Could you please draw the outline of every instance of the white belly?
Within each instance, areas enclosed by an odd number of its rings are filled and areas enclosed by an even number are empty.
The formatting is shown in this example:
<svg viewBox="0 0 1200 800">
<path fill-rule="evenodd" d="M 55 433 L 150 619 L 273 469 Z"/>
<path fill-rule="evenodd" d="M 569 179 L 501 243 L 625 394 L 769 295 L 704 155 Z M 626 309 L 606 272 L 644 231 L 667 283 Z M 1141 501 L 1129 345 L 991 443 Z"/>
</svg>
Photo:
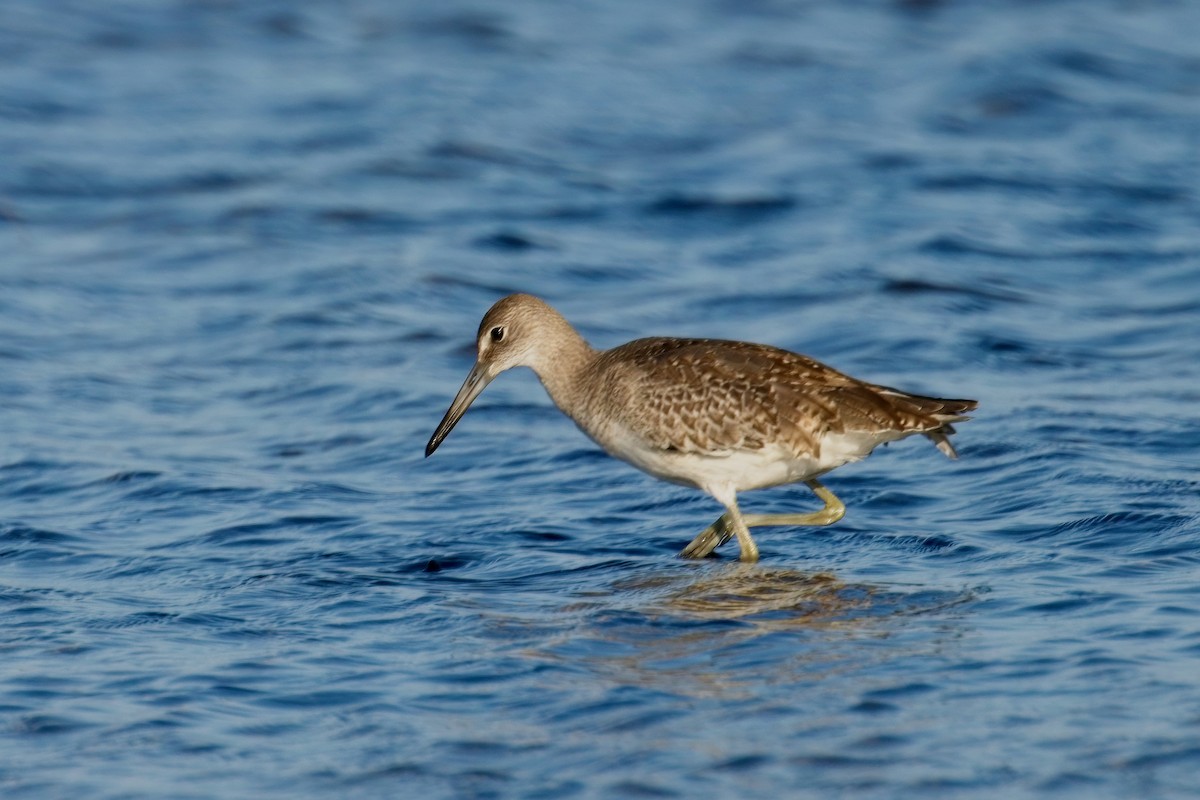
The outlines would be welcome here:
<svg viewBox="0 0 1200 800">
<path fill-rule="evenodd" d="M 879 444 L 909 435 L 905 433 L 886 432 L 831 434 L 822 439 L 820 458 L 809 455 L 797 456 L 790 448 L 769 444 L 758 450 L 738 450 L 707 454 L 672 451 L 649 446 L 641 439 L 622 430 L 611 429 L 604 432 L 604 438 L 593 437 L 611 454 L 658 478 L 675 483 L 708 490 L 721 485 L 738 492 L 804 481 L 822 474 L 844 464 L 863 459 Z"/>
</svg>

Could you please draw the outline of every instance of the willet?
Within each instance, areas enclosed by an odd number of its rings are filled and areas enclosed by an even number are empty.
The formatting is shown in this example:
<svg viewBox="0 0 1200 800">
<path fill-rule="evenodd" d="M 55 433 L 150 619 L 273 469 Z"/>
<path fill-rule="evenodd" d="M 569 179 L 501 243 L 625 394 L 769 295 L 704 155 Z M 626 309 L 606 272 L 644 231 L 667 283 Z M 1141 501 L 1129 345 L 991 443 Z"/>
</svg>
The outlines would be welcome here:
<svg viewBox="0 0 1200 800">
<path fill-rule="evenodd" d="M 656 477 L 703 490 L 723 505 L 726 511 L 681 552 L 683 557 L 702 558 L 736 535 L 742 561 L 758 561 L 758 550 L 747 528 L 770 525 L 809 526 L 833 524 L 844 516 L 846 506 L 815 478 L 842 465 L 865 458 L 878 445 L 921 433 L 950 458 L 957 457 L 948 437 L 977 401 L 926 397 L 856 380 L 808 357 L 770 346 L 725 340 L 662 338 L 639 339 L 609 350 L 594 350 L 558 312 L 534 295 L 516 294 L 501 299 L 485 314 L 477 332 L 477 360 L 426 447 L 426 458 L 433 453 L 489 382 L 511 367 L 531 367 L 558 408 L 607 452 Z M 800 482 L 806 483 L 825 504 L 820 511 L 802 514 L 741 514 L 737 502 L 737 492 Z"/>
</svg>

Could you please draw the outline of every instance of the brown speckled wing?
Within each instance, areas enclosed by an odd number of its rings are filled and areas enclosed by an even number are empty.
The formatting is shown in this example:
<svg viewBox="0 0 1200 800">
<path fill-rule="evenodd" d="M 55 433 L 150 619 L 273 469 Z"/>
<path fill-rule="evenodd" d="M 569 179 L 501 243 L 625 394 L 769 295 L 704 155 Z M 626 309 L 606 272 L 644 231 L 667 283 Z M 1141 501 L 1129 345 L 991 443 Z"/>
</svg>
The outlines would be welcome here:
<svg viewBox="0 0 1200 800">
<path fill-rule="evenodd" d="M 659 448 L 687 453 L 713 453 L 761 449 L 766 442 L 786 441 L 807 452 L 816 446 L 817 423 L 829 412 L 812 393 L 797 391 L 795 387 L 827 377 L 828 368 L 801 356 L 763 346 L 735 342 L 677 339 L 645 339 L 635 341 L 604 354 L 607 368 L 624 373 L 631 391 L 626 419 L 635 432 Z"/>
<path fill-rule="evenodd" d="M 807 357 L 768 346 L 729 341 L 686 339 L 641 339 L 607 352 L 600 358 L 600 378 L 621 376 L 629 394 L 613 401 L 625 404 L 623 417 L 634 432 L 659 448 L 687 453 L 712 453 L 759 449 L 771 441 L 788 445 L 797 455 L 819 455 L 819 442 L 825 433 L 852 431 L 933 431 L 952 419 L 939 420 L 939 415 L 962 410 L 948 405 L 972 401 L 937 401 L 863 383 Z"/>
</svg>

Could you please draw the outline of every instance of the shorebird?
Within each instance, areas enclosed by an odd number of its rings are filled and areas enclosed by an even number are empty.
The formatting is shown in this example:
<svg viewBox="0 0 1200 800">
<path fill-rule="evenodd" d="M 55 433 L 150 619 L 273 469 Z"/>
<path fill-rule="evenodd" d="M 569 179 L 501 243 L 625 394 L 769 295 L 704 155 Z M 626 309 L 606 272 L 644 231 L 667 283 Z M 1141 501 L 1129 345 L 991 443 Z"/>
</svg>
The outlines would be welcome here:
<svg viewBox="0 0 1200 800">
<path fill-rule="evenodd" d="M 725 507 L 724 513 L 681 551 L 681 557 L 703 558 L 736 535 L 742 561 L 755 562 L 760 555 L 748 527 L 829 525 L 843 518 L 846 506 L 816 478 L 838 467 L 867 457 L 878 445 L 917 434 L 925 435 L 950 459 L 958 455 L 947 437 L 977 404 L 976 400 L 928 398 L 857 380 L 806 356 L 766 345 L 713 339 L 644 338 L 607 350 L 594 350 L 563 316 L 542 300 L 527 294 L 514 294 L 497 301 L 484 316 L 477 332 L 477 360 L 425 448 L 426 458 L 434 452 L 487 385 L 502 372 L 515 367 L 531 367 L 558 408 L 610 454 L 658 478 L 705 491 Z M 737 492 L 804 481 L 825 504 L 820 511 L 800 514 L 742 514 L 737 504 Z"/>
</svg>

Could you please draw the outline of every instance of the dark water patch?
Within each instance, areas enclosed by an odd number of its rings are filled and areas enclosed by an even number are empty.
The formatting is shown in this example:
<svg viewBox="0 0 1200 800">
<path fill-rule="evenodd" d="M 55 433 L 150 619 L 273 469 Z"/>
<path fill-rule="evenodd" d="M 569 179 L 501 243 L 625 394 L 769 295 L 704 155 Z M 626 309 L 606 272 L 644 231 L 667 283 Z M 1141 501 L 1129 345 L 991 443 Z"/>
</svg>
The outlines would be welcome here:
<svg viewBox="0 0 1200 800">
<path fill-rule="evenodd" d="M 1036 787 L 1039 791 L 1056 792 L 1070 792 L 1076 790 L 1082 790 L 1090 792 L 1094 792 L 1105 783 L 1104 778 L 1097 775 L 1087 774 L 1076 771 L 1067 771 L 1053 776 L 1039 783 Z"/>
<path fill-rule="evenodd" d="M 94 724 L 70 717 L 51 714 L 35 714 L 22 717 L 15 721 L 13 731 L 20 735 L 47 736 L 59 735 L 78 732 L 94 727 Z"/>
<path fill-rule="evenodd" d="M 882 289 L 885 293 L 905 295 L 942 294 L 967 296 L 982 300 L 1010 303 L 1028 303 L 1031 299 L 1024 294 L 992 286 L 984 286 L 975 281 L 959 284 L 941 283 L 909 278 L 903 279 L 890 279 L 884 282 Z"/>
<path fill-rule="evenodd" d="M 896 711 L 899 709 L 895 704 L 882 701 L 878 699 L 868 699 L 855 704 L 849 708 L 850 712 L 861 714 L 883 714 Z"/>
<path fill-rule="evenodd" d="M 894 7 L 903 12 L 915 15 L 923 15 L 932 13 L 950 5 L 949 0 L 893 0 Z"/>
<path fill-rule="evenodd" d="M 1138 204 L 1176 204 L 1186 202 L 1193 196 L 1193 192 L 1184 185 L 1137 183 L 1085 182 L 1078 185 L 1078 191 L 1092 195 L 1098 194 L 1110 197 L 1114 200 Z"/>
<path fill-rule="evenodd" d="M 227 630 L 231 628 L 237 628 L 244 627 L 247 621 L 245 618 L 226 614 L 207 612 L 196 612 L 194 613 L 180 614 L 176 619 L 178 624 L 192 627 L 202 631 L 217 630 Z"/>
<path fill-rule="evenodd" d="M 1061 183 L 1041 177 L 1010 175 L 974 174 L 957 171 L 953 174 L 924 178 L 916 182 L 920 188 L 934 191 L 967 192 L 981 192 L 993 195 L 997 190 L 1006 191 L 1014 191 L 1024 194 L 1051 194 L 1062 189 Z"/>
<path fill-rule="evenodd" d="M 155 471 L 149 471 L 129 470 L 125 471 L 115 472 L 97 481 L 97 484 L 119 484 L 140 483 L 154 480 L 160 477 L 163 473 Z"/>
<path fill-rule="evenodd" d="M 723 217 L 734 221 L 749 222 L 795 208 L 798 204 L 797 198 L 788 195 L 728 196 L 670 193 L 646 205 L 645 211 L 651 214 L 667 216 L 684 216 L 701 215 Z"/>
<path fill-rule="evenodd" d="M 355 321 L 333 311 L 312 309 L 300 312 L 286 313 L 274 317 L 270 322 L 273 327 L 288 328 L 292 327 L 302 329 L 317 328 L 315 329 L 328 328 L 349 327 L 354 325 Z"/>
<path fill-rule="evenodd" d="M 319 209 L 312 212 L 312 220 L 317 223 L 330 225 L 342 229 L 352 230 L 356 232 L 392 233 L 401 232 L 412 229 L 416 223 L 408 217 L 391 211 L 361 207 L 342 206 Z"/>
<path fill-rule="evenodd" d="M 26 543 L 36 545 L 66 545 L 82 542 L 79 537 L 69 534 L 24 525 L 0 524 L 0 542 L 11 543 Z"/>
<path fill-rule="evenodd" d="M 76 463 L 69 461 L 54 461 L 35 458 L 27 458 L 0 465 L 0 473 L 5 474 L 7 480 L 17 476 L 34 475 L 49 472 L 65 471 L 74 467 Z"/>
<path fill-rule="evenodd" d="M 1106 181 L 1070 176 L 1038 176 L 1019 173 L 975 173 L 957 171 L 953 173 L 924 178 L 917 181 L 918 188 L 942 192 L 967 192 L 994 195 L 998 192 L 1014 192 L 1019 194 L 1057 196 L 1084 199 L 1094 204 L 1100 201 L 1177 204 L 1189 200 L 1191 193 L 1186 186 L 1177 184 Z"/>
<path fill-rule="evenodd" d="M 539 543 L 550 542 L 554 543 L 571 541 L 573 536 L 557 531 L 544 531 L 522 530 L 511 534 L 506 534 L 535 543 Z"/>
<path fill-rule="evenodd" d="M 1119 77 L 1121 72 L 1118 63 L 1115 59 L 1094 51 L 1075 48 L 1064 48 L 1054 50 L 1045 54 L 1044 59 L 1050 64 L 1061 69 L 1094 77 L 1110 79 Z"/>
<path fill-rule="evenodd" d="M 278 536 L 266 536 L 261 534 L 279 531 L 281 526 L 273 523 L 263 523 L 232 526 L 215 530 L 205 536 L 203 542 L 207 544 L 215 544 L 225 547 L 233 547 L 256 548 L 287 544 L 293 541 L 292 537 Z"/>
<path fill-rule="evenodd" d="M 397 157 L 387 157 L 372 160 L 358 167 L 358 172 L 366 177 L 391 179 L 398 178 L 416 181 L 450 181 L 468 179 L 472 173 L 468 165 L 460 165 L 444 162 L 432 163 L 423 159 L 409 159 Z"/>
<path fill-rule="evenodd" d="M 1052 81 L 1009 73 L 1005 76 L 966 83 L 962 89 L 953 93 L 942 103 L 943 109 L 931 118 L 931 127 L 941 133 L 971 136 L 1004 136 L 1043 137 L 1062 133 L 1086 115 L 1086 106 L 1061 86 Z"/>
<path fill-rule="evenodd" d="M 55 480 L 40 481 L 34 480 L 26 481 L 7 487 L 5 494 L 14 499 L 46 497 L 56 496 L 73 493 L 86 486 L 88 482 L 82 482 L 68 474 L 59 476 Z"/>
<path fill-rule="evenodd" d="M 919 245 L 918 251 L 924 254 L 938 256 L 957 256 L 976 255 L 999 259 L 1028 259 L 1029 255 L 1021 252 L 968 239 L 962 236 L 938 234 Z"/>
<path fill-rule="evenodd" d="M 789 759 L 789 763 L 798 766 L 816 767 L 822 769 L 860 769 L 873 766 L 878 767 L 885 766 L 888 762 L 879 758 L 832 752 L 820 752 L 809 754 L 800 754 Z"/>
<path fill-rule="evenodd" d="M 0 118 L 16 123 L 56 124 L 73 120 L 80 121 L 94 116 L 97 110 L 84 102 L 70 102 L 50 96 L 32 94 L 15 87 L 6 87 L 0 90 Z"/>
<path fill-rule="evenodd" d="M 768 766 L 775 761 L 772 757 L 761 755 L 743 755 L 724 759 L 712 765 L 712 769 L 719 771 L 726 771 L 738 773 L 749 772 Z"/>
<path fill-rule="evenodd" d="M 362 128 L 337 125 L 313 131 L 298 137 L 287 144 L 289 149 L 301 154 L 312 153 L 336 153 L 344 151 L 356 151 L 371 143 L 374 135 L 369 131 Z"/>
<path fill-rule="evenodd" d="M 412 31 L 422 36 L 437 37 L 444 37 L 473 48 L 496 49 L 503 50 L 515 44 L 517 39 L 503 15 L 489 12 L 467 10 L 423 17 L 412 20 L 409 24 Z"/>
<path fill-rule="evenodd" d="M 291 695 L 281 694 L 273 694 L 269 696 L 259 696 L 255 701 L 257 705 L 269 708 L 300 709 L 320 709 L 361 706 L 376 699 L 379 695 L 375 692 L 347 690 L 325 690 L 308 693 Z"/>
<path fill-rule="evenodd" d="M 299 228 L 298 214 L 280 205 L 264 202 L 245 202 L 224 207 L 214 221 L 220 226 L 230 226 L 241 229 L 254 225 L 263 234 L 270 232 L 276 234 L 283 232 L 287 228 Z"/>
<path fill-rule="evenodd" d="M 1157 92 L 1186 93 L 1189 87 L 1194 87 L 1200 73 L 1200 63 L 1195 58 L 1157 48 L 1151 50 L 1135 46 L 1125 45 L 1103 51 L 1097 48 L 1087 49 L 1081 47 L 1061 46 L 1048 49 L 1041 57 L 1046 64 L 1065 73 L 1089 79 L 1098 85 L 1115 84 L 1149 88 Z"/>
<path fill-rule="evenodd" d="M 450 553 L 439 553 L 435 558 L 422 558 L 409 562 L 406 571 L 417 572 L 436 573 L 478 567 L 481 561 L 479 557 Z"/>
<path fill-rule="evenodd" d="M 271 181 L 272 176 L 266 173 L 250 172 L 211 171 L 180 174 L 163 178 L 140 178 L 130 175 L 116 177 L 96 168 L 77 163 L 46 163 L 24 170 L 8 188 L 15 195 L 36 199 L 78 199 L 107 200 L 182 196 L 197 194 L 233 192 L 263 185 Z"/>
<path fill-rule="evenodd" d="M 878 689 L 867 692 L 862 696 L 866 698 L 888 702 L 924 695 L 935 690 L 934 686 L 924 683 L 910 683 L 901 685 Z"/>
<path fill-rule="evenodd" d="M 328 439 L 316 441 L 298 441 L 272 445 L 265 451 L 268 455 L 280 458 L 297 458 L 314 454 L 334 452 L 347 448 L 355 448 L 372 443 L 368 437 L 348 434 L 335 436 Z"/>
<path fill-rule="evenodd" d="M 1059 223 L 1059 228 L 1065 233 L 1089 238 L 1096 237 L 1133 237 L 1153 234 L 1157 227 L 1146 221 L 1133 218 L 1129 216 L 1120 216 L 1106 212 L 1100 212 L 1081 218 Z"/>
<path fill-rule="evenodd" d="M 667 798 L 683 796 L 681 793 L 664 786 L 648 782 L 626 780 L 622 780 L 613 783 L 608 786 L 613 796 L 633 798 Z"/>
<path fill-rule="evenodd" d="M 1138 769 L 1171 766 L 1177 764 L 1183 764 L 1194 765 L 1200 756 L 1200 747 L 1188 746 L 1181 746 L 1176 743 L 1161 743 L 1164 745 L 1160 751 L 1142 755 L 1126 760 L 1123 765 L 1127 768 Z"/>
<path fill-rule="evenodd" d="M 887 150 L 865 153 L 861 159 L 862 166 L 868 170 L 884 173 L 907 171 L 919 166 L 924 162 L 917 156 L 907 152 Z"/>
<path fill-rule="evenodd" d="M 1120 596 L 1112 594 L 1089 593 L 1077 592 L 1069 596 L 1030 605 L 1024 610 L 1036 614 L 1063 614 L 1076 615 L 1082 611 L 1084 616 L 1094 616 L 1103 611 L 1106 605 L 1122 601 Z"/>
<path fill-rule="evenodd" d="M 19 524 L 0 524 L 0 563 L 22 562 L 26 564 L 51 563 L 81 565 L 98 557 L 89 552 L 84 539 L 75 535 Z"/>
<path fill-rule="evenodd" d="M 1124 640 L 1144 640 L 1173 639 L 1177 638 L 1180 632 L 1178 628 L 1164 627 L 1145 629 L 1103 628 L 1097 629 L 1094 633 L 1107 639 Z"/>
<path fill-rule="evenodd" d="M 351 117 L 365 110 L 369 104 L 367 98 L 357 93 L 328 92 L 304 97 L 298 100 L 281 103 L 272 110 L 274 114 L 283 118 L 312 118 L 323 123 L 334 117 Z"/>
<path fill-rule="evenodd" d="M 986 354 L 988 359 L 998 363 L 1014 363 L 1026 367 L 1041 369 L 1061 369 L 1065 367 L 1083 367 L 1092 361 L 1085 354 L 1074 352 L 1060 346 L 1054 346 L 1044 342 L 1025 340 L 994 334 L 985 334 L 977 338 L 975 348 L 976 352 Z"/>
<path fill-rule="evenodd" d="M 1079 654 L 1078 661 L 1078 666 L 1086 668 L 1102 667 L 1109 668 L 1125 668 L 1134 666 L 1138 663 L 1137 659 L 1121 658 L 1114 657 L 1101 650 L 1090 650 Z"/>
<path fill-rule="evenodd" d="M 451 139 L 439 142 L 427 149 L 426 154 L 429 159 L 479 164 L 557 171 L 559 168 L 552 161 L 529 152 L 499 147 L 494 145 L 475 141 Z"/>
<path fill-rule="evenodd" d="M 295 40 L 306 39 L 310 37 L 308 22 L 303 15 L 297 13 L 285 11 L 264 14 L 258 21 L 259 29 L 272 36 L 287 40 Z"/>
<path fill-rule="evenodd" d="M 548 249 L 550 245 L 528 235 L 510 230 L 503 230 L 492 234 L 478 237 L 471 242 L 475 247 L 503 252 L 516 253 L 539 249 Z"/>
<path fill-rule="evenodd" d="M 581 202 L 577 203 L 562 203 L 540 204 L 529 206 L 521 206 L 496 212 L 497 221 L 515 224 L 545 224 L 549 226 L 556 225 L 597 221 L 613 215 L 614 209 L 608 204 L 596 202 Z M 464 222 L 476 221 L 472 218 L 463 218 Z"/>
</svg>

